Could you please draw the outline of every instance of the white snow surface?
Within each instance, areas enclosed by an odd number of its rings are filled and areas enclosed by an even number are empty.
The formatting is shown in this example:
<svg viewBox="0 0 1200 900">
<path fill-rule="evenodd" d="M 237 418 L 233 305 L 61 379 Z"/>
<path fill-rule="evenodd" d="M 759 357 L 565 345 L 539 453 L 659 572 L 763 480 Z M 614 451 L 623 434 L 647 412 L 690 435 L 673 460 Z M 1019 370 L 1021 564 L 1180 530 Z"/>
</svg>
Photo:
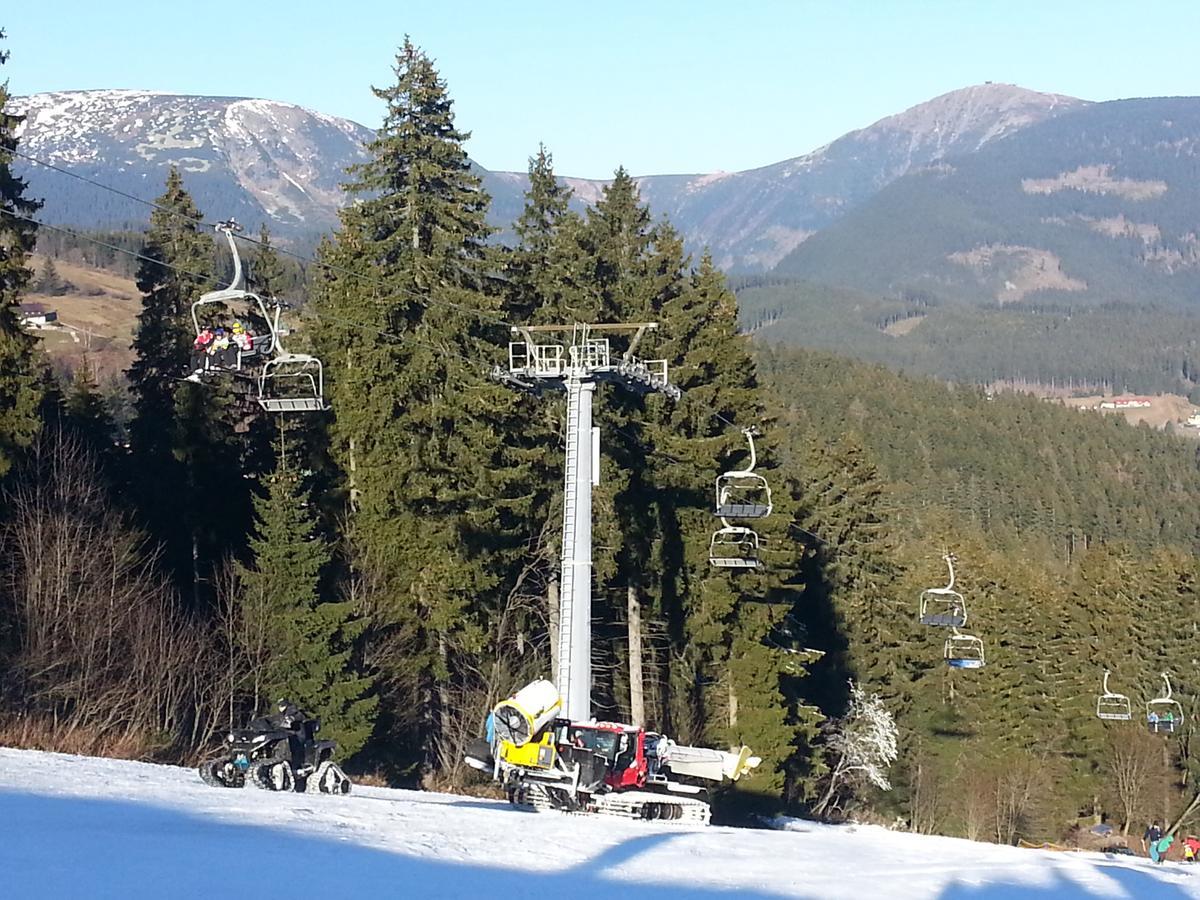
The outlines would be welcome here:
<svg viewBox="0 0 1200 900">
<path fill-rule="evenodd" d="M 0 748 L 0 896 L 16 898 L 154 898 L 283 897 L 552 898 L 622 900 L 748 898 L 876 898 L 956 900 L 1119 898 L 1200 898 L 1200 876 L 1178 863 L 1155 867 L 1145 860 L 1027 850 L 948 838 L 908 835 L 876 827 L 828 826 L 788 819 L 780 831 L 700 827 L 519 811 L 499 802 L 431 793 L 358 787 L 345 798 L 210 788 L 191 769 Z"/>
</svg>

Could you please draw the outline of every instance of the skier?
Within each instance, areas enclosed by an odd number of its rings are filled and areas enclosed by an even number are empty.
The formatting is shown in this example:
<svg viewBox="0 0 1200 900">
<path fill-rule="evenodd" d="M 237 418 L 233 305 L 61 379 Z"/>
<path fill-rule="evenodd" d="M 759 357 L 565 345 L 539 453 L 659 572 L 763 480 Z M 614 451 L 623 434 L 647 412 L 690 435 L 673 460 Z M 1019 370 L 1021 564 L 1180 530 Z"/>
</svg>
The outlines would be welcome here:
<svg viewBox="0 0 1200 900">
<path fill-rule="evenodd" d="M 1200 839 L 1193 835 L 1188 835 L 1184 841 L 1184 852 L 1185 862 L 1192 863 L 1196 862 L 1197 853 L 1200 853 Z"/>
<path fill-rule="evenodd" d="M 206 368 L 206 356 L 214 336 L 211 327 L 205 325 L 194 340 L 191 360 L 193 372 L 197 374 Z"/>
<path fill-rule="evenodd" d="M 1146 830 L 1142 838 L 1142 843 L 1143 849 L 1150 857 L 1156 863 L 1161 861 L 1158 852 L 1158 846 L 1163 837 L 1163 834 L 1160 822 L 1156 819 Z"/>
</svg>

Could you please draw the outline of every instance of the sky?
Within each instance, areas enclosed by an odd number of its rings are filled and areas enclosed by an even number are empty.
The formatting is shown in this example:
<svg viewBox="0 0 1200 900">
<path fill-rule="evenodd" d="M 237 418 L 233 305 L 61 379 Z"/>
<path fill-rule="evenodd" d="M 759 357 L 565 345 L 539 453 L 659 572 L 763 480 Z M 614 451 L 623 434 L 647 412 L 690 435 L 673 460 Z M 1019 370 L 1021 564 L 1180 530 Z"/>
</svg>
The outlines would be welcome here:
<svg viewBox="0 0 1200 900">
<path fill-rule="evenodd" d="M 454 101 L 457 126 L 473 133 L 466 148 L 474 160 L 490 170 L 524 170 L 540 141 L 551 152 L 560 175 L 605 179 L 620 164 L 635 175 L 739 171 L 802 155 L 858 128 L 952 90 L 991 80 L 1090 100 L 1200 94 L 1200 3 L 1195 0 L 907 0 L 842 0 L 838 2 L 607 0 L 600 2 L 438 2 L 434 0 L 256 0 L 246 4 L 76 0 L 5 0 L 0 9 L 10 60 L 0 71 L 14 94 L 109 87 L 283 100 L 377 127 L 383 110 L 369 87 L 391 84 L 395 50 L 407 34 L 434 59 Z"/>
</svg>

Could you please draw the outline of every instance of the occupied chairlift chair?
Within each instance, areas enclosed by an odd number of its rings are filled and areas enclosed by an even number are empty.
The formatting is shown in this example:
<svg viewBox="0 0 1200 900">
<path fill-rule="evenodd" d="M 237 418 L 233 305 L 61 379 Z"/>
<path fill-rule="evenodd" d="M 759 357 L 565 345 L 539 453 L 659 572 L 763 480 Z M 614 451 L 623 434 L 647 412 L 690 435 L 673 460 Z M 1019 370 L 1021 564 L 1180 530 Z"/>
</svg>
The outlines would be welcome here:
<svg viewBox="0 0 1200 900">
<path fill-rule="evenodd" d="M 1161 696 L 1152 700 L 1147 703 L 1147 722 L 1151 732 L 1172 734 L 1183 721 L 1184 717 L 1182 706 L 1179 702 L 1172 699 L 1172 690 L 1168 675 L 1165 671 L 1161 675 L 1164 685 L 1164 692 Z"/>
<path fill-rule="evenodd" d="M 201 324 L 201 312 L 204 307 L 216 307 L 211 311 L 219 314 L 223 310 L 231 310 L 235 304 L 244 306 L 248 313 L 235 318 L 255 319 L 268 329 L 266 334 L 253 334 L 250 351 L 237 350 L 232 365 L 214 364 L 206 357 L 205 371 L 243 371 L 246 367 L 263 359 L 274 350 L 277 344 L 277 334 L 262 298 L 257 294 L 240 287 L 243 277 L 242 266 L 233 235 L 241 230 L 241 226 L 233 220 L 216 224 L 216 230 L 224 234 L 228 242 L 233 257 L 234 271 L 231 283 L 228 287 L 204 294 L 191 305 L 191 316 L 197 338 L 209 323 Z"/>
<path fill-rule="evenodd" d="M 952 634 L 946 641 L 944 647 L 944 658 L 949 667 L 963 669 L 977 669 L 985 666 L 984 646 L 981 639 L 972 635 L 960 633 L 955 627 Z"/>
<path fill-rule="evenodd" d="M 1103 678 L 1103 692 L 1097 699 L 1096 714 L 1099 719 L 1110 721 L 1127 721 L 1131 719 L 1131 702 L 1127 696 L 1109 691 L 1108 682 L 1110 672 L 1105 670 Z"/>
<path fill-rule="evenodd" d="M 931 588 L 921 592 L 919 606 L 919 620 L 922 625 L 949 627 L 955 628 L 965 626 L 967 619 L 965 601 L 962 595 L 954 590 L 955 576 L 953 564 L 955 557 L 951 554 L 946 554 L 943 558 L 949 568 L 949 584 L 943 588 Z"/>
</svg>

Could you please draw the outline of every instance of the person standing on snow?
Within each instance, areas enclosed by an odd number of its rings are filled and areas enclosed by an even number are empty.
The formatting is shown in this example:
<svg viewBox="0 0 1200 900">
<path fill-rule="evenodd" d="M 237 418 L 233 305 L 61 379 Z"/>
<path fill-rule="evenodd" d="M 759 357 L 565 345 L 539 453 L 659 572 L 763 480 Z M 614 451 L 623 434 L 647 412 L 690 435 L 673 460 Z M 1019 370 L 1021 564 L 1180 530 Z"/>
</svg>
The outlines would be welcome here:
<svg viewBox="0 0 1200 900">
<path fill-rule="evenodd" d="M 1156 819 L 1146 830 L 1142 838 L 1143 851 L 1147 853 L 1154 862 L 1160 862 L 1158 847 L 1163 835 L 1161 823 Z"/>
</svg>

